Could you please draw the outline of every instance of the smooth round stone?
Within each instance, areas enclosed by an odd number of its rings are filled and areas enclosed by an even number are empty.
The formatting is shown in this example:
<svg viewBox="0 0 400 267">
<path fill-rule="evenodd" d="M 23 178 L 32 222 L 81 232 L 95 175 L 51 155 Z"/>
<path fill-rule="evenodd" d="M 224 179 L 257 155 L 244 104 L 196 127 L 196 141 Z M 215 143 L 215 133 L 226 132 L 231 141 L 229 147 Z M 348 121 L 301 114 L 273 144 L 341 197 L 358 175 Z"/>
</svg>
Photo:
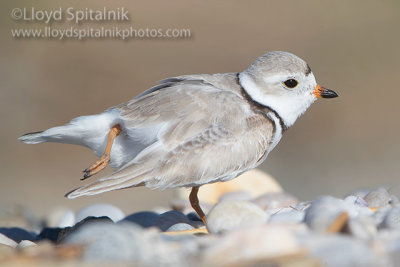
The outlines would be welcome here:
<svg viewBox="0 0 400 267">
<path fill-rule="evenodd" d="M 103 216 L 105 217 L 87 217 L 74 225 L 73 227 L 67 227 L 62 229 L 59 233 L 57 237 L 56 243 L 62 243 L 68 236 L 72 235 L 77 232 L 84 227 L 88 226 L 92 226 L 101 224 L 104 225 L 109 224 L 113 225 L 114 223 L 110 218 Z"/>
<path fill-rule="evenodd" d="M 117 222 L 121 220 L 125 217 L 124 213 L 117 207 L 113 205 L 104 203 L 100 203 L 96 204 L 93 204 L 85 207 L 78 211 L 76 215 L 75 223 L 80 221 L 86 218 L 87 217 L 101 217 L 105 216 L 109 218 L 114 222 Z"/>
<path fill-rule="evenodd" d="M 299 211 L 304 211 L 311 205 L 311 201 L 306 201 L 308 202 L 301 202 L 296 205 L 295 205 L 292 207 L 290 208 L 294 208 L 292 209 Z"/>
<path fill-rule="evenodd" d="M 194 211 L 192 212 L 191 212 L 187 214 L 186 215 L 189 220 L 193 222 L 202 222 L 202 221 L 198 214 Z"/>
<path fill-rule="evenodd" d="M 50 228 L 46 227 L 45 229 L 44 227 L 38 236 L 37 241 L 47 240 L 52 242 L 55 243 L 56 243 L 59 238 L 60 233 L 71 227 L 61 228 Z"/>
<path fill-rule="evenodd" d="M 54 210 L 46 217 L 46 226 L 52 228 L 60 227 L 61 228 L 70 227 L 74 225 L 75 223 L 75 216 L 74 212 L 68 209 L 59 208 Z"/>
<path fill-rule="evenodd" d="M 73 233 L 66 237 L 63 243 L 68 244 L 86 244 L 86 250 L 85 248 L 83 259 L 87 261 L 92 261 L 97 262 L 114 260 L 119 261 L 124 261 L 133 259 L 136 252 L 142 240 L 135 238 L 138 231 L 140 233 L 139 227 L 132 224 L 129 228 L 125 226 L 106 223 L 95 223 L 97 224 L 85 225 Z M 143 244 L 141 245 L 145 246 L 148 244 Z"/>
<path fill-rule="evenodd" d="M 393 208 L 392 207 L 391 205 L 387 205 L 379 208 L 373 213 L 371 217 L 374 221 L 376 225 L 380 225 L 384 220 L 389 211 Z"/>
<path fill-rule="evenodd" d="M 253 197 L 248 192 L 244 191 L 235 191 L 233 192 L 229 192 L 224 194 L 220 197 L 218 202 L 234 200 L 246 201 L 250 201 Z"/>
<path fill-rule="evenodd" d="M 368 207 L 373 208 L 382 207 L 390 204 L 390 195 L 387 190 L 383 188 L 379 188 L 379 189 L 371 191 L 364 197 L 364 200 L 367 202 L 368 206 Z"/>
<path fill-rule="evenodd" d="M 154 225 L 154 223 L 159 216 L 159 214 L 155 212 L 149 211 L 142 211 L 144 212 L 140 212 L 134 213 L 126 217 L 121 221 L 120 220 L 121 223 L 128 222 L 134 223 L 139 225 L 142 227 L 146 228 L 150 227 Z"/>
<path fill-rule="evenodd" d="M 400 206 L 395 206 L 397 207 L 394 207 L 387 212 L 380 226 L 380 227 L 392 229 L 400 229 Z"/>
<path fill-rule="evenodd" d="M 188 248 L 178 243 L 170 244 L 162 239 L 160 233 L 154 229 L 146 229 L 131 223 L 109 224 L 100 223 L 98 224 L 86 225 L 65 239 L 65 244 L 80 244 L 86 246 L 81 260 L 92 263 L 110 263 L 115 264 L 121 262 L 125 262 L 139 266 L 190 266 L 194 264 L 188 258 L 183 256 L 185 252 Z"/>
<path fill-rule="evenodd" d="M 234 179 L 228 181 L 217 183 L 206 184 L 201 187 L 198 193 L 198 198 L 200 203 L 205 202 L 215 205 L 218 202 L 220 197 L 224 194 L 229 192 L 242 191 L 248 192 L 253 198 L 261 195 L 268 192 L 281 192 L 282 188 L 277 181 L 273 177 L 266 173 L 257 169 L 253 169 L 240 175 Z M 179 188 L 177 191 L 179 198 L 187 200 L 191 191 L 186 188 Z M 201 204 L 202 207 L 205 204 Z"/>
<path fill-rule="evenodd" d="M 326 232 L 327 230 L 332 224 L 337 217 L 342 213 L 346 211 L 344 207 L 343 201 L 341 199 L 337 199 L 329 196 L 325 196 L 317 199 L 312 202 L 310 206 L 305 212 L 304 222 L 313 230 L 317 232 Z"/>
<path fill-rule="evenodd" d="M 15 247 L 18 249 L 23 249 L 27 247 L 36 246 L 36 243 L 33 242 L 29 240 L 23 240 Z"/>
<path fill-rule="evenodd" d="M 380 266 L 384 266 L 378 257 L 368 245 L 364 242 L 345 235 L 337 235 L 315 234 L 302 235 L 299 239 L 300 245 L 308 250 L 311 256 L 318 259 L 323 263 L 322 266 L 330 266 L 334 267 L 339 266 L 366 266 L 371 267 Z"/>
<path fill-rule="evenodd" d="M 293 206 L 298 204 L 300 202 L 295 197 L 287 193 L 283 192 L 278 192 L 274 193 L 266 193 L 260 196 L 253 200 L 253 203 L 257 204 L 260 207 L 264 210 L 273 209 L 283 208 Z"/>
<path fill-rule="evenodd" d="M 353 236 L 358 239 L 367 241 L 371 239 L 372 237 L 376 235 L 377 231 L 377 229 L 376 225 L 371 217 L 367 217 L 361 216 L 360 217 L 354 218 L 350 218 L 347 223 L 346 227 L 346 231 Z"/>
<path fill-rule="evenodd" d="M 253 203 L 245 201 L 232 200 L 230 201 L 224 201 L 216 204 L 210 212 L 207 217 L 207 227 L 209 232 L 214 234 L 245 227 L 255 226 L 263 224 L 267 222 L 268 216 L 260 207 Z"/>
<path fill-rule="evenodd" d="M 343 201 L 344 207 L 348 213 L 351 218 L 362 217 L 367 217 L 372 216 L 373 212 L 368 206 L 367 202 L 362 198 L 358 196 L 347 196 Z"/>
<path fill-rule="evenodd" d="M 350 217 L 354 218 L 360 216 L 370 216 L 374 213 L 373 212 L 370 208 L 366 206 L 366 203 L 362 198 L 358 197 L 347 197 L 343 202 L 343 206 L 349 214 Z"/>
<path fill-rule="evenodd" d="M 294 223 L 294 224 L 303 222 L 305 216 L 305 212 L 292 209 L 293 208 L 284 208 L 275 213 L 271 215 L 268 221 L 270 223 L 281 223 L 279 224 L 286 223 Z"/>
<path fill-rule="evenodd" d="M 381 229 L 377 232 L 377 236 L 374 240 L 379 246 L 384 248 L 386 251 L 391 252 L 397 251 L 400 252 L 400 230 L 394 229 L 389 229 L 385 228 L 387 229 Z"/>
<path fill-rule="evenodd" d="M 4 235 L 18 243 L 23 240 L 29 240 L 34 241 L 37 239 L 37 235 L 34 233 L 21 228 L 16 227 L 12 227 L 10 228 L 0 228 L 0 233 Z"/>
<path fill-rule="evenodd" d="M 170 227 L 166 230 L 166 232 L 177 231 L 182 231 L 191 230 L 195 229 L 192 225 L 184 223 L 178 223 L 176 224 L 175 224 Z"/>
<path fill-rule="evenodd" d="M 204 262 L 200 266 L 281 266 L 273 260 L 263 264 L 262 259 L 274 259 L 288 255 L 294 255 L 302 253 L 295 236 L 291 229 L 287 227 L 275 225 L 262 225 L 254 227 L 245 228 L 230 232 L 220 236 L 203 248 L 203 254 Z M 291 264 L 286 265 L 291 267 Z M 293 266 L 297 266 L 295 263 Z M 300 264 L 299 266 L 304 266 Z"/>
<path fill-rule="evenodd" d="M 179 211 L 185 214 L 192 212 L 194 212 L 194 211 L 187 197 L 186 199 L 173 199 L 170 203 L 171 208 L 174 210 Z M 210 211 L 213 206 L 213 205 L 209 204 L 211 203 L 200 201 L 200 203 L 199 203 L 204 213 L 206 214 Z"/>
<path fill-rule="evenodd" d="M 18 245 L 18 243 L 4 235 L 0 233 L 0 244 L 1 244 L 14 248 Z"/>
<path fill-rule="evenodd" d="M 362 198 L 358 196 L 350 195 L 344 199 L 345 204 L 346 203 L 347 203 L 362 207 L 368 207 L 368 205 L 366 201 Z"/>
<path fill-rule="evenodd" d="M 181 212 L 177 211 L 169 211 L 164 213 L 157 217 L 157 218 L 154 222 L 153 226 L 158 227 L 161 231 L 165 231 L 175 224 L 182 223 L 188 224 L 194 226 L 193 222 L 189 220 L 189 219 L 186 215 Z"/>
</svg>

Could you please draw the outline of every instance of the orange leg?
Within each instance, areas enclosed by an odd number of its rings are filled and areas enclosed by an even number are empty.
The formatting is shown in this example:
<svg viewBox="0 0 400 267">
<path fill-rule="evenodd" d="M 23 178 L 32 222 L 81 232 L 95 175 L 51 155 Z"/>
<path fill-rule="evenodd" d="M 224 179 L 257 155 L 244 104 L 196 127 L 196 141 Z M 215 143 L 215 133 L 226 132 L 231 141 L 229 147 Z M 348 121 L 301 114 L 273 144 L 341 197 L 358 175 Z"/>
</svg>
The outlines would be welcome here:
<svg viewBox="0 0 400 267">
<path fill-rule="evenodd" d="M 108 137 L 106 148 L 104 153 L 101 157 L 101 158 L 88 168 L 83 171 L 84 172 L 84 176 L 81 180 L 88 178 L 93 175 L 96 174 L 105 168 L 108 164 L 110 160 L 110 154 L 113 143 L 115 138 L 120 134 L 122 130 L 119 124 L 114 126 L 113 126 L 109 132 Z"/>
<path fill-rule="evenodd" d="M 199 204 L 199 201 L 197 195 L 199 188 L 200 187 L 192 187 L 191 194 L 190 192 L 189 198 L 192 208 L 194 209 L 199 216 L 203 222 L 205 225 L 206 223 L 206 217 Z"/>
</svg>

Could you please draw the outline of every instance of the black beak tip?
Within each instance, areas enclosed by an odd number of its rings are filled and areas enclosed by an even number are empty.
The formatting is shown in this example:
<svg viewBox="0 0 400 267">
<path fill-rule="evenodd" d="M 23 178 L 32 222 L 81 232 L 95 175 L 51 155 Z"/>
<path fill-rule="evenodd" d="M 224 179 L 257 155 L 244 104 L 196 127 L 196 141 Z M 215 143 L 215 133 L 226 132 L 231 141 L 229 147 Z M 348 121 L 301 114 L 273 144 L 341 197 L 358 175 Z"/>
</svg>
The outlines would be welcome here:
<svg viewBox="0 0 400 267">
<path fill-rule="evenodd" d="M 338 94 L 335 92 L 331 90 L 327 89 L 325 90 L 321 93 L 321 97 L 324 98 L 334 98 L 338 97 Z"/>
</svg>

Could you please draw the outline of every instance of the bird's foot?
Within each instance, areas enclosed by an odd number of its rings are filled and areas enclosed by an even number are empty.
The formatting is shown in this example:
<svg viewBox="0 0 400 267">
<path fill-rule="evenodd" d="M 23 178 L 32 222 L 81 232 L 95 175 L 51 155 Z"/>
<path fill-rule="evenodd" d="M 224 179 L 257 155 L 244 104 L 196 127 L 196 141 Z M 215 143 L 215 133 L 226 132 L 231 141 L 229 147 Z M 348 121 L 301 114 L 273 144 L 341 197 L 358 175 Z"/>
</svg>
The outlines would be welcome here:
<svg viewBox="0 0 400 267">
<path fill-rule="evenodd" d="M 81 177 L 81 180 L 84 180 L 103 170 L 108 164 L 110 160 L 110 155 L 108 154 L 104 154 L 101 158 L 88 168 L 83 171 L 84 175 L 82 179 Z"/>
</svg>

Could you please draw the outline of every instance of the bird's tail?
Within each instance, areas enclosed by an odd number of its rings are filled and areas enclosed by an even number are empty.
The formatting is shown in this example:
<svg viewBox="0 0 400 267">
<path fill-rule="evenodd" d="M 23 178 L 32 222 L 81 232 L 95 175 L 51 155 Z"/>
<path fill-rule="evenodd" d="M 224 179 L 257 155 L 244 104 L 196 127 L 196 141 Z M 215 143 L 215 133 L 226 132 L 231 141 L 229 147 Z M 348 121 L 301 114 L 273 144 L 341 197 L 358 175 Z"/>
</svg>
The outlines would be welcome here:
<svg viewBox="0 0 400 267">
<path fill-rule="evenodd" d="M 18 138 L 18 140 L 23 142 L 27 144 L 35 144 L 39 143 L 46 142 L 46 140 L 43 135 L 43 131 L 38 131 L 40 132 L 36 132 L 28 133 Z"/>
<path fill-rule="evenodd" d="M 47 130 L 38 132 L 30 133 L 23 135 L 17 139 L 27 144 L 36 144 L 46 142 L 51 142 L 71 144 L 84 145 L 85 137 L 87 137 L 91 130 L 84 127 L 80 124 L 76 124 L 72 121 L 71 123 L 61 126 L 51 128 Z M 106 131 L 103 133 L 99 133 L 99 137 L 101 134 L 106 135 Z"/>
<path fill-rule="evenodd" d="M 51 142 L 71 144 L 85 146 L 90 148 L 97 154 L 102 154 L 106 141 L 108 133 L 112 126 L 119 123 L 119 112 L 114 110 L 110 110 L 103 113 L 89 116 L 82 116 L 74 119 L 69 123 L 65 125 L 52 128 L 44 131 L 25 134 L 18 139 L 23 142 L 29 144 L 35 144 L 45 142 Z"/>
</svg>

